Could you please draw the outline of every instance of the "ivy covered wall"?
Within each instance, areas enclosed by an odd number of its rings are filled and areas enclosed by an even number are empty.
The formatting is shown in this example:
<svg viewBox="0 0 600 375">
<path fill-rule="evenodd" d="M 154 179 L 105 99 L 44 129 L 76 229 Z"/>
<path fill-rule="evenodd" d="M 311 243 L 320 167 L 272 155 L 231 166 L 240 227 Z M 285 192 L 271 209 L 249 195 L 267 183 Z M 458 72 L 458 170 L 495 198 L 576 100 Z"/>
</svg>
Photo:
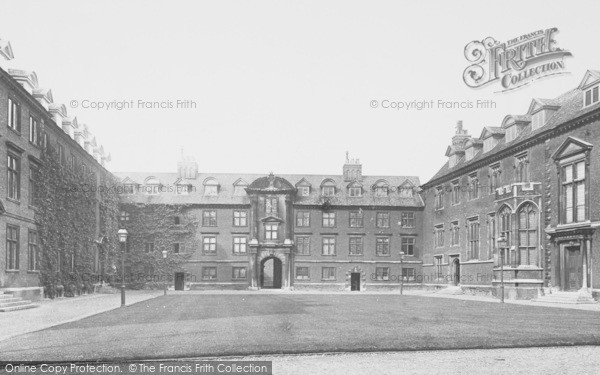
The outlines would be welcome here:
<svg viewBox="0 0 600 375">
<path fill-rule="evenodd" d="M 57 152 L 49 146 L 41 155 L 41 164 L 33 179 L 35 194 L 34 203 L 36 207 L 35 216 L 38 232 L 40 248 L 39 261 L 40 282 L 44 289 L 44 294 L 50 298 L 63 294 L 69 296 L 93 291 L 93 284 L 99 281 L 98 276 L 107 264 L 112 262 L 118 249 L 117 235 L 118 227 L 118 196 L 115 188 L 117 182 L 111 174 L 99 168 L 98 176 L 94 173 L 83 174 L 77 167 L 75 171 L 65 165 L 61 165 Z"/>
<path fill-rule="evenodd" d="M 191 258 L 193 251 L 198 245 L 195 241 L 194 233 L 199 221 L 193 216 L 187 214 L 190 205 L 176 205 L 154 204 L 150 205 L 134 204 L 121 204 L 121 211 L 125 214 L 121 218 L 121 227 L 128 230 L 128 249 L 126 259 L 126 279 L 130 288 L 162 288 L 166 281 L 170 286 L 173 282 L 173 276 L 175 272 L 184 272 L 182 265 Z M 163 251 L 167 251 L 167 259 L 163 258 Z"/>
</svg>

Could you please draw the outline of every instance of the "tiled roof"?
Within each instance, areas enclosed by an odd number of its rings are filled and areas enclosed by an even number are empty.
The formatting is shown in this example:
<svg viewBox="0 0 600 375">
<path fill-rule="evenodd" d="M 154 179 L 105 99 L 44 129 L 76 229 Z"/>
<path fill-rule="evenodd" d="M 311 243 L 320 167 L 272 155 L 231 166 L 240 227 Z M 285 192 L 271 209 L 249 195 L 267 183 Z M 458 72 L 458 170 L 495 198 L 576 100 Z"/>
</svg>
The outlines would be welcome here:
<svg viewBox="0 0 600 375">
<path fill-rule="evenodd" d="M 460 161 L 450 169 L 448 161 L 425 185 L 426 185 L 447 175 L 462 168 L 469 166 L 509 148 L 523 141 L 533 138 L 546 131 L 559 127 L 569 121 L 591 112 L 596 111 L 600 108 L 600 102 L 588 107 L 583 108 L 583 91 L 579 89 L 573 89 L 552 100 L 544 100 L 560 106 L 547 121 L 545 125 L 533 131 L 531 129 L 531 124 L 526 125 L 516 138 L 507 144 L 504 137 L 492 150 L 485 153 L 481 152 L 477 154 L 474 158 L 466 162 L 463 160 Z"/>
<path fill-rule="evenodd" d="M 363 197 L 349 197 L 347 187 L 352 182 L 345 182 L 342 175 L 291 175 L 279 174 L 275 176 L 286 180 L 294 186 L 302 180 L 306 181 L 311 187 L 309 196 L 297 196 L 293 204 L 300 205 L 319 205 L 323 203 L 321 195 L 321 185 L 324 180 L 328 179 L 333 181 L 336 187 L 336 196 L 327 198 L 333 206 L 390 206 L 423 207 L 424 203 L 417 191 L 420 184 L 418 177 L 412 176 L 363 176 L 361 183 L 364 188 Z M 158 194 L 147 194 L 143 192 L 121 195 L 121 201 L 125 203 L 160 204 L 211 204 L 250 205 L 248 195 L 234 195 L 234 184 L 241 179 L 251 184 L 258 179 L 266 179 L 266 174 L 249 174 L 199 173 L 195 180 L 187 180 L 192 183 L 193 189 L 189 194 L 179 194 L 172 188 L 180 176 L 176 173 L 160 173 L 120 172 L 114 174 L 121 182 L 128 181 L 134 181 L 139 184 L 143 184 L 150 176 L 158 180 L 165 188 Z M 410 185 L 414 186 L 415 190 L 412 198 L 401 197 L 399 191 L 389 191 L 388 197 L 376 197 L 371 187 L 382 180 L 387 182 L 390 187 L 396 187 Z M 203 182 L 211 178 L 219 183 L 219 194 L 212 196 L 204 194 Z"/>
</svg>

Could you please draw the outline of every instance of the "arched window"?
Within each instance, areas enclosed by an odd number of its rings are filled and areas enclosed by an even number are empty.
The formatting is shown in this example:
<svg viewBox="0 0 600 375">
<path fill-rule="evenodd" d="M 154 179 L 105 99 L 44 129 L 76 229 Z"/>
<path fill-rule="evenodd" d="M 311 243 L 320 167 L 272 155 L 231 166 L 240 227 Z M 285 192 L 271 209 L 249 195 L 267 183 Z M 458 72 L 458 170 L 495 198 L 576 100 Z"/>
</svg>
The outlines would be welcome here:
<svg viewBox="0 0 600 375">
<path fill-rule="evenodd" d="M 329 196 L 334 196 L 336 193 L 336 185 L 334 181 L 330 179 L 325 179 L 321 184 L 321 195 L 326 197 Z"/>
<path fill-rule="evenodd" d="M 510 248 L 512 246 L 511 225 L 511 218 L 512 210 L 508 206 L 504 206 L 500 211 L 498 221 L 499 228 L 499 232 L 500 236 L 506 239 L 507 248 Z M 508 250 L 508 249 L 504 251 L 504 264 L 512 264 L 515 260 L 514 251 Z"/>
<path fill-rule="evenodd" d="M 519 209 L 518 217 L 519 239 L 518 238 L 519 245 L 519 264 L 524 265 L 536 265 L 537 261 L 538 231 L 537 229 L 538 225 L 538 217 L 536 209 L 532 204 L 529 203 L 524 205 Z"/>
<path fill-rule="evenodd" d="M 383 180 L 379 180 L 373 185 L 373 189 L 376 197 L 387 197 L 388 195 L 388 190 L 389 184 L 387 181 Z"/>
</svg>

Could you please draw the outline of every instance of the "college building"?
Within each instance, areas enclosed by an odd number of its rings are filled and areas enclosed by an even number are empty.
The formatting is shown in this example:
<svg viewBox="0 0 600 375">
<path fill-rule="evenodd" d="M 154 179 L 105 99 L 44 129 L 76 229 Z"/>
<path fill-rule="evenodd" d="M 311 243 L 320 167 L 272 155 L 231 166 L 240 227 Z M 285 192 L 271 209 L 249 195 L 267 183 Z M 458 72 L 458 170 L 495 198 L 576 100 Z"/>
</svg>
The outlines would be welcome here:
<svg viewBox="0 0 600 375">
<path fill-rule="evenodd" d="M 84 124 L 68 114 L 65 106 L 54 102 L 51 90 L 40 87 L 35 72 L 8 68 L 5 64 L 13 58 L 10 44 L 0 40 L 0 151 L 5 159 L 0 172 L 0 309 L 20 306 L 19 298 L 35 299 L 94 292 L 99 284 L 121 284 L 120 273 L 124 270 L 129 288 L 162 287 L 165 283 L 178 290 L 203 289 L 259 289 L 266 288 L 362 291 L 396 289 L 402 286 L 447 290 L 453 293 L 504 294 L 507 298 L 552 300 L 552 296 L 573 302 L 591 303 L 600 289 L 600 258 L 598 254 L 600 215 L 600 71 L 587 71 L 579 86 L 553 99 L 534 98 L 525 114 L 507 115 L 500 124 L 483 128 L 479 136 L 471 136 L 460 121 L 446 151 L 447 163 L 423 186 L 415 176 L 364 176 L 361 162 L 347 156 L 339 174 L 314 175 L 207 173 L 194 159 L 183 154 L 173 173 L 110 173 L 104 166 L 110 159 Z M 120 244 L 116 236 L 120 228 L 128 231 L 127 241 Z M 125 270 L 120 269 L 121 258 L 125 258 Z"/>
<path fill-rule="evenodd" d="M 502 276 L 505 296 L 509 298 L 548 298 L 552 292 L 572 292 L 568 295 L 557 293 L 563 298 L 572 298 L 574 302 L 589 302 L 600 288 L 600 260 L 598 255 L 600 216 L 600 128 L 599 92 L 600 72 L 588 70 L 578 87 L 552 99 L 536 98 L 531 101 L 527 114 L 507 115 L 499 126 L 484 127 L 478 137 L 470 136 L 460 121 L 446 151 L 447 163 L 421 189 L 425 204 L 422 261 L 426 287 L 457 286 L 463 291 L 500 295 Z M 498 248 L 499 238 L 507 242 L 502 248 Z"/>
<path fill-rule="evenodd" d="M 419 185 L 418 178 L 402 176 L 364 176 L 360 161 L 347 158 L 340 175 L 283 175 L 213 174 L 198 171 L 198 163 L 183 156 L 176 173 L 116 173 L 123 184 L 121 199 L 121 224 L 129 233 L 129 252 L 138 254 L 135 264 L 130 264 L 127 272 L 133 279 L 164 270 L 161 254 L 171 261 L 176 260 L 174 289 L 234 288 L 238 289 L 280 288 L 284 289 L 371 290 L 397 288 L 402 277 L 413 284 L 420 270 L 422 239 L 420 235 L 424 204 L 416 189 Z"/>
<path fill-rule="evenodd" d="M 92 291 L 91 282 L 82 274 L 100 273 L 109 260 L 108 239 L 117 237 L 106 232 L 104 216 L 105 202 L 101 195 L 93 192 L 84 195 L 89 206 L 80 208 L 91 213 L 85 218 L 79 218 L 86 227 L 85 231 L 76 233 L 77 225 L 65 221 L 78 219 L 58 210 L 53 206 L 60 202 L 61 195 L 68 201 L 68 189 L 59 189 L 50 193 L 49 188 L 66 181 L 98 185 L 112 179 L 112 175 L 105 169 L 105 164 L 110 158 L 89 131 L 86 125 L 79 123 L 76 117 L 68 116 L 65 105 L 54 103 L 51 90 L 39 86 L 36 72 L 1 67 L 0 72 L 0 151 L 4 161 L 0 166 L 0 297 L 11 297 L 7 299 L 0 298 L 0 311 L 18 309 L 25 304 L 18 299 L 39 300 L 44 296 L 66 295 Z M 12 49 L 9 43 L 0 41 L 0 57 L 6 60 L 12 59 Z M 39 225 L 45 220 L 55 220 L 54 226 L 61 225 L 63 229 Z M 48 201 L 46 193 L 56 200 L 47 206 Z"/>
</svg>

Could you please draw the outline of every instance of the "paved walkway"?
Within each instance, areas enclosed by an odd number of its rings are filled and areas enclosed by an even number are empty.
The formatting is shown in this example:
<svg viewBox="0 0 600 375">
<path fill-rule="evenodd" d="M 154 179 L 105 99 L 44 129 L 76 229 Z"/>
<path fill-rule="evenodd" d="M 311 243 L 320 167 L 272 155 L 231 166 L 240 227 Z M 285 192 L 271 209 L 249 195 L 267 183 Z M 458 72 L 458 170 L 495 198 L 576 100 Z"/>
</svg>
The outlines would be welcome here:
<svg viewBox="0 0 600 375">
<path fill-rule="evenodd" d="M 95 294 L 69 298 L 63 298 L 38 302 L 40 306 L 37 308 L 4 313 L 0 313 L 0 341 L 23 334 L 41 330 L 62 324 L 82 319 L 94 315 L 115 309 L 120 307 L 120 300 L 121 296 L 118 292 L 117 294 Z M 153 298 L 163 294 L 163 291 L 126 291 L 126 303 L 129 305 Z"/>
<path fill-rule="evenodd" d="M 507 349 L 444 350 L 371 353 L 355 353 L 335 354 L 263 356 L 235 358 L 237 360 L 262 360 L 273 361 L 273 373 L 280 375 L 303 374 L 395 374 L 523 374 L 599 374 L 600 368 L 597 359 L 600 355 L 600 347 L 596 346 L 523 348 Z M 222 358 L 229 360 L 234 358 Z"/>
</svg>

